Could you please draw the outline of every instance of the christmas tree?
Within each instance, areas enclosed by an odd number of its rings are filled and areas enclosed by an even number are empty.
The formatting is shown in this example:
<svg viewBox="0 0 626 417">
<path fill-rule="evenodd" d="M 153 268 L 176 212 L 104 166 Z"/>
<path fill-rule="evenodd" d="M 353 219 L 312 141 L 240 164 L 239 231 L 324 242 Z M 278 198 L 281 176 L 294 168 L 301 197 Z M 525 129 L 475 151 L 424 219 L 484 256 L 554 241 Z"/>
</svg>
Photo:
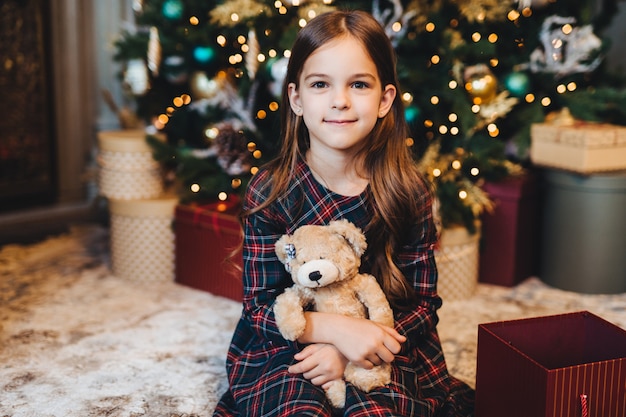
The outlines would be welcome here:
<svg viewBox="0 0 626 417">
<path fill-rule="evenodd" d="M 406 116 L 411 128 L 411 137 L 406 139 L 423 171 L 435 184 L 443 226 L 463 225 L 473 232 L 474 222 L 490 204 L 480 184 L 517 174 L 528 162 L 531 123 L 543 121 L 547 114 L 568 107 L 576 118 L 623 124 L 626 100 L 621 80 L 607 71 L 601 57 L 610 45 L 599 35 L 616 10 L 616 0 L 604 1 L 600 8 L 591 0 L 374 0 L 370 1 L 316 0 L 135 0 L 136 28 L 122 32 L 116 43 L 116 59 L 124 63 L 122 79 L 140 117 L 156 131 L 165 133 L 165 143 L 150 137 L 156 156 L 175 175 L 182 201 L 203 200 L 240 191 L 259 165 L 275 154 L 278 140 L 280 92 L 292 43 L 299 29 L 315 16 L 330 10 L 342 8 L 368 10 L 382 23 L 396 50 Z"/>
</svg>

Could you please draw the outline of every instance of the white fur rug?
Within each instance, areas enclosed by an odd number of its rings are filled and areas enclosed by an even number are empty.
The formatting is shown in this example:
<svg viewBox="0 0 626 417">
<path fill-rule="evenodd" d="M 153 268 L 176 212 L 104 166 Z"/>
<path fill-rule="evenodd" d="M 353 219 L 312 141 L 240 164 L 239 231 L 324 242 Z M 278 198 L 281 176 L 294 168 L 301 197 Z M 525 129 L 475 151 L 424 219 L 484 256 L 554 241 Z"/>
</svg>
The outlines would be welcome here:
<svg viewBox="0 0 626 417">
<path fill-rule="evenodd" d="M 28 246 L 8 245 L 0 249 L 0 417 L 82 417 L 93 416 L 130 417 L 140 416 L 173 417 L 210 416 L 220 395 L 226 388 L 224 361 L 231 334 L 240 312 L 239 303 L 172 283 L 142 284 L 116 278 L 110 272 L 108 256 L 108 230 L 96 226 L 74 229 L 71 233 Z M 626 329 L 626 295 L 582 295 L 549 288 L 535 277 L 514 288 L 506 288 L 480 284 L 476 294 L 468 300 L 447 302 L 440 311 L 441 322 L 439 329 L 450 371 L 473 386 L 476 372 L 477 328 L 479 323 L 584 310 L 588 310 Z"/>
</svg>

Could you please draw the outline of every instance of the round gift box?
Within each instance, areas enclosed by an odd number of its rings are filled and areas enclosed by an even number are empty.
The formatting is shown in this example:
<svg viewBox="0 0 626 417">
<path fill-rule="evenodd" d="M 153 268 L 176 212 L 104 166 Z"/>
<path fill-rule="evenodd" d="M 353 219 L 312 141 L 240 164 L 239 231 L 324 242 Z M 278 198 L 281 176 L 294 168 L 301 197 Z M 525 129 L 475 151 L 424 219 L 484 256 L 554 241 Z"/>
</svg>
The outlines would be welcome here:
<svg viewBox="0 0 626 417">
<path fill-rule="evenodd" d="M 438 295 L 446 301 L 467 299 L 474 294 L 478 282 L 480 227 L 475 234 L 470 234 L 465 227 L 460 227 L 443 228 L 439 247 L 435 252 L 435 257 L 438 270 Z"/>
<path fill-rule="evenodd" d="M 99 154 L 97 159 L 99 167 L 99 184 L 100 194 L 108 198 L 125 200 L 157 198 L 163 191 L 163 180 L 160 165 L 152 156 L 152 150 L 146 140 L 146 131 L 139 130 L 130 130 L 104 131 L 98 133 Z"/>
<path fill-rule="evenodd" d="M 591 294 L 614 294 L 626 292 L 626 258 L 623 251 L 626 246 L 626 222 L 624 218 L 624 207 L 626 207 L 626 171 L 621 171 L 584 175 L 558 170 L 545 170 L 545 189 L 541 252 L 540 278 L 549 285 L 565 290 Z"/>
<path fill-rule="evenodd" d="M 175 236 L 172 226 L 175 208 L 178 203 L 178 199 L 170 196 L 164 198 L 139 200 L 120 200 L 110 199 L 109 203 L 111 226 L 111 258 L 113 274 L 118 277 L 134 281 L 173 281 L 175 273 Z"/>
</svg>

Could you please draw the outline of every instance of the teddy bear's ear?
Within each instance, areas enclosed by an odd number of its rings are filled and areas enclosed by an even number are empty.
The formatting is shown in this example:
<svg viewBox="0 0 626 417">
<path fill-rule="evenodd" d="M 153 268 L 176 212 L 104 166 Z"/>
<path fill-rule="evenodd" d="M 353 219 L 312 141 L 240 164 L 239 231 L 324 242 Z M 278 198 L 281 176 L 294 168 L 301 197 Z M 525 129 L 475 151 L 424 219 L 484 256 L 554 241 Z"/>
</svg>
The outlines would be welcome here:
<svg viewBox="0 0 626 417">
<path fill-rule="evenodd" d="M 340 220 L 332 221 L 327 225 L 333 232 L 338 234 L 345 238 L 349 243 L 351 245 L 357 256 L 362 256 L 366 249 L 367 245 L 365 236 L 360 229 L 350 222 L 344 219 Z"/>
<path fill-rule="evenodd" d="M 275 244 L 275 251 L 280 262 L 284 264 L 286 261 L 288 256 L 286 247 L 289 242 L 290 244 L 290 236 L 286 235 L 283 235 Z"/>
</svg>

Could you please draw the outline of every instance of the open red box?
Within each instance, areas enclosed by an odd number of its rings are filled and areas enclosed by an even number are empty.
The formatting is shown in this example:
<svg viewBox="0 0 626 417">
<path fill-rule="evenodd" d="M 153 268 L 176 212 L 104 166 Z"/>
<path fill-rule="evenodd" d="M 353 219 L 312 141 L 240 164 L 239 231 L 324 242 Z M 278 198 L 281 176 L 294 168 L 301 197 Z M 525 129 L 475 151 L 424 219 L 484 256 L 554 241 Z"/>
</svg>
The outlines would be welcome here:
<svg viewBox="0 0 626 417">
<path fill-rule="evenodd" d="M 626 331 L 589 312 L 583 311 L 559 315 L 483 324 L 478 327 L 478 349 L 476 387 L 476 417 L 585 417 L 583 401 L 586 402 L 588 417 L 626 417 Z"/>
</svg>

